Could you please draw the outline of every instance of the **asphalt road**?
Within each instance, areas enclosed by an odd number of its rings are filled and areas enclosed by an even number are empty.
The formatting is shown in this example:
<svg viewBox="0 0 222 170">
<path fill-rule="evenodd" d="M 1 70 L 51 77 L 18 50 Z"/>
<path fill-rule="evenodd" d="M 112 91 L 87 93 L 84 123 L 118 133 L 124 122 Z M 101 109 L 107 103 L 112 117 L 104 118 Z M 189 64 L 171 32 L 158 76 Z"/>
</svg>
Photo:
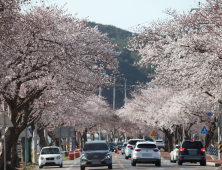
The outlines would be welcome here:
<svg viewBox="0 0 222 170">
<path fill-rule="evenodd" d="M 134 170 L 141 169 L 147 170 L 147 169 L 151 170 L 153 169 L 170 170 L 185 170 L 189 169 L 196 170 L 216 170 L 221 168 L 210 166 L 200 166 L 199 163 L 184 163 L 182 164 L 184 165 L 180 166 L 175 163 L 170 163 L 170 161 L 162 158 L 161 163 L 161 167 L 155 167 L 155 165 L 153 164 L 137 164 L 136 167 L 132 167 L 131 165 L 131 161 L 130 159 L 126 160 L 124 155 L 120 154 L 117 154 L 113 153 L 113 169 L 118 170 Z M 57 167 L 43 167 L 42 170 L 48 169 L 49 170 L 80 170 L 79 159 L 78 157 L 77 159 L 73 160 L 64 161 L 63 164 L 63 168 Z M 104 166 L 106 167 L 87 167 L 86 170 L 97 170 L 108 169 L 108 167 Z"/>
</svg>

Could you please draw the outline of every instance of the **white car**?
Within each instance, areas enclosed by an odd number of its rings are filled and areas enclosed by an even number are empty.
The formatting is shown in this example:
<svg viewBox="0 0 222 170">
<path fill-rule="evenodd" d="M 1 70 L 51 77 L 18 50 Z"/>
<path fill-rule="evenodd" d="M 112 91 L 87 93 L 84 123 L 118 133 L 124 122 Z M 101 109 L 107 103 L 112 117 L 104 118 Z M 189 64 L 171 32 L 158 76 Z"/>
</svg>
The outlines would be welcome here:
<svg viewBox="0 0 222 170">
<path fill-rule="evenodd" d="M 155 164 L 155 166 L 161 166 L 161 154 L 159 150 L 154 142 L 137 142 L 135 147 L 132 153 L 131 160 L 131 164 L 132 166 L 136 166 L 137 163 L 141 163 L 143 164 L 148 163 Z"/>
<path fill-rule="evenodd" d="M 155 141 L 156 145 L 159 149 L 163 148 L 164 150 L 165 146 L 165 143 L 163 139 L 159 139 Z"/>
<path fill-rule="evenodd" d="M 142 139 L 130 139 L 127 144 L 127 145 L 125 149 L 125 159 L 129 159 L 127 158 L 131 157 L 131 154 L 134 148 L 136 143 L 139 141 L 146 141 Z"/>
<path fill-rule="evenodd" d="M 39 168 L 42 168 L 44 166 L 56 166 L 63 167 L 62 155 L 59 147 L 53 146 L 47 146 L 49 147 L 44 147 L 42 148 L 40 153 L 38 153 L 39 157 Z"/>
<path fill-rule="evenodd" d="M 176 145 L 174 149 L 173 150 L 172 152 L 171 150 L 170 157 L 170 162 L 176 163 L 176 162 L 178 159 L 178 154 L 180 147 L 180 145 Z"/>
<path fill-rule="evenodd" d="M 178 154 L 180 146 L 181 145 L 176 145 L 174 149 L 173 150 L 172 152 L 171 150 L 170 157 L 170 162 L 176 163 L 176 162 L 178 159 Z"/>
</svg>

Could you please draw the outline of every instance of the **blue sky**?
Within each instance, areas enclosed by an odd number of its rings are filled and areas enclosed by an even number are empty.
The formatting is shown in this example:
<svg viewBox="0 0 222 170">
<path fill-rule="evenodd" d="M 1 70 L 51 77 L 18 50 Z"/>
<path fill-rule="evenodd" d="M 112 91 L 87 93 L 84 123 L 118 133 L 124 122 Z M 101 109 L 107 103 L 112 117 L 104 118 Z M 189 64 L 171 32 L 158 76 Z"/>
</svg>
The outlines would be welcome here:
<svg viewBox="0 0 222 170">
<path fill-rule="evenodd" d="M 55 3 L 61 6 L 67 3 L 65 7 L 69 11 L 67 12 L 73 14 L 78 13 L 77 16 L 79 18 L 84 18 L 88 17 L 89 21 L 93 21 L 94 22 L 108 25 L 112 25 L 126 30 L 130 30 L 139 24 L 144 26 L 148 23 L 159 18 L 163 19 L 167 17 L 167 15 L 163 13 L 163 10 L 167 8 L 177 9 L 177 10 L 182 12 L 184 11 L 188 11 L 192 8 L 197 8 L 199 1 L 203 4 L 206 2 L 205 0 L 46 0 L 46 5 Z"/>
</svg>

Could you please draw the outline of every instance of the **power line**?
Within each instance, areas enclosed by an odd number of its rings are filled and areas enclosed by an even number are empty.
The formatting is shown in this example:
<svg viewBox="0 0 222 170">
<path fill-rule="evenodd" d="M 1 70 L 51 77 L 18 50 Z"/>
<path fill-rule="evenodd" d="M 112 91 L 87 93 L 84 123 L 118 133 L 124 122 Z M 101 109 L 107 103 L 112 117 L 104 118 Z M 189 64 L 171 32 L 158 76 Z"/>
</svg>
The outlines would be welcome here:
<svg viewBox="0 0 222 170">
<path fill-rule="evenodd" d="M 149 23 L 149 24 L 153 22 L 154 20 L 151 21 L 147 21 L 133 26 L 131 26 L 127 28 L 126 29 L 126 30 L 139 26 L 143 25 L 147 23 Z M 156 19 L 155 20 L 164 18 L 168 18 L 165 16 L 161 17 Z M 190 8 L 189 8 L 185 9 L 181 11 L 190 10 Z"/>
</svg>

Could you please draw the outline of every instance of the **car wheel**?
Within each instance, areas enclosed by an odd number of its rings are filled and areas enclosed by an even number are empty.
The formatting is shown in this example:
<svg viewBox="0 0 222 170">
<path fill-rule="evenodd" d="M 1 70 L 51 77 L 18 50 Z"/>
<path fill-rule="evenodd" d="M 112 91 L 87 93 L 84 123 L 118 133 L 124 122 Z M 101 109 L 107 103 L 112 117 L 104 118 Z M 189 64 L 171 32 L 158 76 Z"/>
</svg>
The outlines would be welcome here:
<svg viewBox="0 0 222 170">
<path fill-rule="evenodd" d="M 80 166 L 80 170 L 85 170 L 85 167 L 84 166 Z"/>
<path fill-rule="evenodd" d="M 110 165 L 108 165 L 108 169 L 112 169 L 112 164 Z"/>
<path fill-rule="evenodd" d="M 157 163 L 156 161 L 155 166 L 161 166 L 161 160 L 157 160 Z"/>
<path fill-rule="evenodd" d="M 200 166 L 206 166 L 206 161 L 201 161 L 200 164 Z"/>
<path fill-rule="evenodd" d="M 131 164 L 132 166 L 136 166 L 136 162 L 133 160 L 131 160 Z"/>
<path fill-rule="evenodd" d="M 171 155 L 170 157 L 170 162 L 172 163 L 173 162 L 171 158 Z"/>
<path fill-rule="evenodd" d="M 60 166 L 61 169 L 63 166 L 63 162 Z"/>
<path fill-rule="evenodd" d="M 178 160 L 178 165 L 182 165 L 182 161 L 180 160 Z"/>
<path fill-rule="evenodd" d="M 43 168 L 43 166 L 39 166 L 39 169 Z"/>
<path fill-rule="evenodd" d="M 128 159 L 128 156 L 125 156 L 125 159 Z"/>
</svg>

